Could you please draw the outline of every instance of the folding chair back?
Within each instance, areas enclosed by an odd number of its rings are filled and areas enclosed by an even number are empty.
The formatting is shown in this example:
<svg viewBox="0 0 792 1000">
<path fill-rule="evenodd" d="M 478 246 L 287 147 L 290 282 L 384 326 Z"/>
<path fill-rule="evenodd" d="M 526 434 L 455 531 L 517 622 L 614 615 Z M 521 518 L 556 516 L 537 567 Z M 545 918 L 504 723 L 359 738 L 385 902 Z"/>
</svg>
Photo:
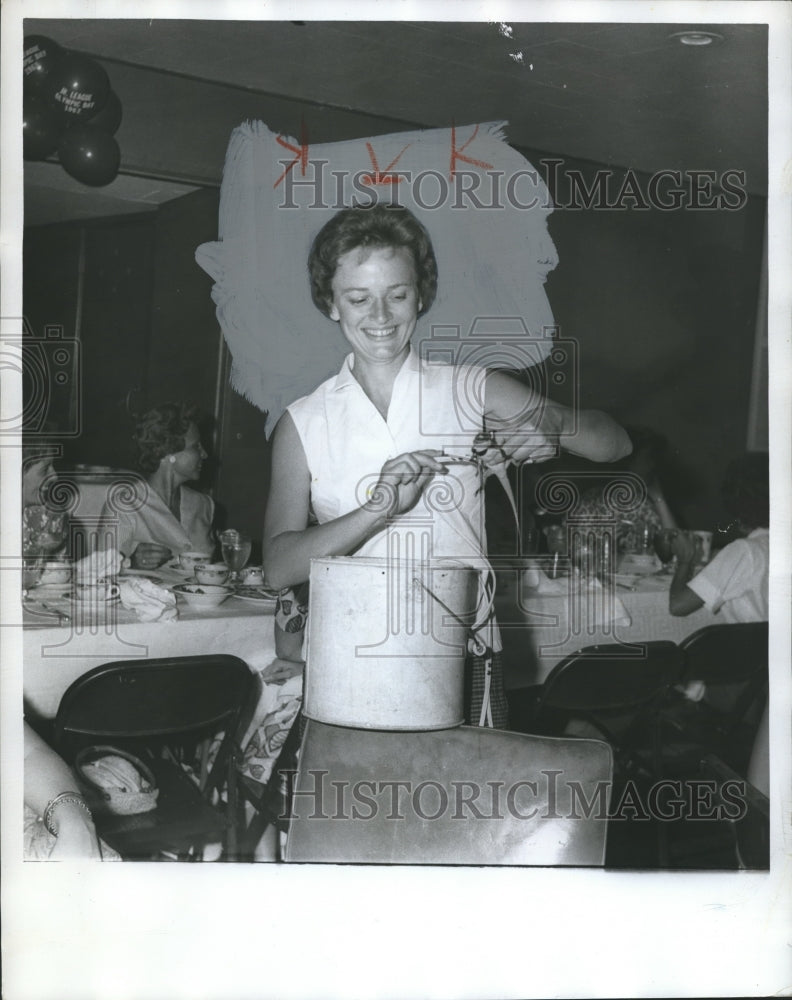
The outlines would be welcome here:
<svg viewBox="0 0 792 1000">
<path fill-rule="evenodd" d="M 251 674 L 244 661 L 229 654 L 142 660 L 115 661 L 97 667 L 75 680 L 63 695 L 55 722 L 56 741 L 72 735 L 145 737 L 155 735 L 173 735 L 221 725 L 240 710 L 241 700 L 249 691 Z"/>
<path fill-rule="evenodd" d="M 709 626 L 694 633 L 680 644 L 684 662 L 683 682 L 703 681 L 705 685 L 704 699 L 695 703 L 670 701 L 663 713 L 663 719 L 683 740 L 671 749 L 677 767 L 695 764 L 702 747 L 714 753 L 739 772 L 744 773 L 766 699 L 768 687 L 768 622 L 752 622 Z"/>
<path fill-rule="evenodd" d="M 570 655 L 555 667 L 545 681 L 539 696 L 535 720 L 547 709 L 559 709 L 572 713 L 580 712 L 585 714 L 627 712 L 650 705 L 657 701 L 680 676 L 682 664 L 679 648 L 671 641 L 655 641 L 642 644 L 642 655 L 630 655 L 626 647 L 615 644 L 588 647 Z"/>
<path fill-rule="evenodd" d="M 684 682 L 702 680 L 709 686 L 738 684 L 751 681 L 760 673 L 767 670 L 768 656 L 768 622 L 752 622 L 746 623 L 710 625 L 685 638 L 680 644 L 684 659 Z"/>
</svg>

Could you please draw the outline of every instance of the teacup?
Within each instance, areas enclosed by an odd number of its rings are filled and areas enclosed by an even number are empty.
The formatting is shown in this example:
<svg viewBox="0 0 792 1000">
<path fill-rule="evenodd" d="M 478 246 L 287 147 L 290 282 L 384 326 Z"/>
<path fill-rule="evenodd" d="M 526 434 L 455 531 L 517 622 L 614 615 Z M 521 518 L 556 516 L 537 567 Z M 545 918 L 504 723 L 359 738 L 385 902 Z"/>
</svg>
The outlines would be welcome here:
<svg viewBox="0 0 792 1000">
<path fill-rule="evenodd" d="M 241 570 L 242 583 L 248 586 L 263 586 L 264 581 L 263 576 L 263 568 L 260 566 L 249 566 Z"/>
<path fill-rule="evenodd" d="M 75 582 L 73 590 L 74 596 L 79 600 L 100 603 L 112 600 L 120 595 L 120 587 L 109 579 L 104 578 L 96 580 L 80 580 Z"/>
<path fill-rule="evenodd" d="M 196 562 L 194 566 L 195 577 L 199 583 L 206 585 L 222 585 L 226 580 L 229 573 L 228 567 L 223 563 Z"/>
<path fill-rule="evenodd" d="M 39 583 L 43 585 L 54 584 L 60 585 L 70 583 L 72 572 L 72 564 L 64 560 L 48 560 L 44 565 L 42 574 Z"/>
<path fill-rule="evenodd" d="M 205 552 L 191 551 L 187 551 L 179 554 L 178 559 L 180 567 L 184 570 L 190 572 L 194 571 L 196 563 L 209 563 L 211 559 L 211 554 Z"/>
</svg>

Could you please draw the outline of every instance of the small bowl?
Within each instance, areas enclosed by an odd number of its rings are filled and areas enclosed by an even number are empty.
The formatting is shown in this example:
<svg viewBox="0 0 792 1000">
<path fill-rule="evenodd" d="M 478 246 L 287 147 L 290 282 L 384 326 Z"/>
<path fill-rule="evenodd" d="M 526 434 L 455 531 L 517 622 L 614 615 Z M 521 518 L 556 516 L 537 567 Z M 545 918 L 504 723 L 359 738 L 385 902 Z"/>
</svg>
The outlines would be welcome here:
<svg viewBox="0 0 792 1000">
<path fill-rule="evenodd" d="M 39 582 L 42 585 L 46 585 L 55 584 L 60 585 L 69 583 L 72 576 L 72 564 L 66 561 L 52 560 L 45 563 Z"/>
<path fill-rule="evenodd" d="M 205 563 L 197 562 L 194 567 L 195 577 L 200 584 L 219 585 L 223 584 L 227 579 L 229 574 L 229 570 L 225 563 Z"/>
<path fill-rule="evenodd" d="M 209 563 L 211 560 L 211 554 L 195 551 L 187 551 L 179 554 L 178 559 L 179 565 L 183 570 L 193 572 L 196 563 Z"/>
<path fill-rule="evenodd" d="M 184 584 L 175 586 L 172 589 L 175 594 L 191 607 L 198 609 L 209 609 L 217 607 L 233 593 L 233 588 L 224 586 L 201 584 Z"/>
</svg>

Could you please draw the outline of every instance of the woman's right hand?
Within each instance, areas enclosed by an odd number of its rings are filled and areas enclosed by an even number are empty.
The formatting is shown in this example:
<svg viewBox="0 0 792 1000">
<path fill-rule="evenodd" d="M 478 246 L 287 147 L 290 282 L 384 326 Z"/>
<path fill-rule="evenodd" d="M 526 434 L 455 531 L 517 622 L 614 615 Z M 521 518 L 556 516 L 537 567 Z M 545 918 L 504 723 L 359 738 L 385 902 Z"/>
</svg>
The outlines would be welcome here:
<svg viewBox="0 0 792 1000">
<path fill-rule="evenodd" d="M 368 491 L 369 495 L 366 507 L 370 510 L 392 517 L 409 511 L 416 503 L 434 475 L 447 473 L 447 469 L 437 457 L 443 452 L 436 449 L 429 449 L 405 453 L 387 461 L 382 467 L 376 484 Z"/>
<path fill-rule="evenodd" d="M 167 547 L 158 543 L 148 542 L 140 542 L 137 546 L 131 558 L 131 564 L 133 569 L 153 570 L 165 563 L 172 555 L 171 550 Z"/>
</svg>

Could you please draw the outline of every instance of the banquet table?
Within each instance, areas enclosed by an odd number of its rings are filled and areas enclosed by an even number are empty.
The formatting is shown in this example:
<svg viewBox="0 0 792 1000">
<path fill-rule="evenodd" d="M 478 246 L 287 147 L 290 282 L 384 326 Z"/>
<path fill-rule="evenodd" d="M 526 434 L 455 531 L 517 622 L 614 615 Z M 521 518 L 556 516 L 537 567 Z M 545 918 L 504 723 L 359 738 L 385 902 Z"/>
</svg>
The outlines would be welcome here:
<svg viewBox="0 0 792 1000">
<path fill-rule="evenodd" d="M 537 587 L 535 578 L 529 578 L 523 567 L 499 571 L 496 610 L 504 644 L 505 685 L 512 689 L 542 684 L 555 666 L 568 655 L 586 646 L 618 643 L 633 647 L 637 655 L 642 642 L 666 639 L 678 643 L 698 629 L 720 622 L 720 618 L 703 608 L 686 617 L 673 617 L 668 610 L 671 575 L 653 574 L 611 587 L 603 587 L 597 583 L 582 589 L 576 580 L 569 577 L 553 581 L 543 580 Z"/>
<path fill-rule="evenodd" d="M 96 611 L 63 597 L 66 588 L 62 586 L 33 588 L 22 611 L 23 689 L 26 711 L 45 719 L 55 717 L 61 697 L 72 681 L 94 667 L 113 660 L 220 653 L 240 656 L 254 673 L 271 663 L 275 656 L 273 623 L 274 601 L 257 603 L 232 596 L 216 609 L 196 611 L 179 604 L 179 619 L 167 622 L 143 622 L 117 602 Z"/>
</svg>

